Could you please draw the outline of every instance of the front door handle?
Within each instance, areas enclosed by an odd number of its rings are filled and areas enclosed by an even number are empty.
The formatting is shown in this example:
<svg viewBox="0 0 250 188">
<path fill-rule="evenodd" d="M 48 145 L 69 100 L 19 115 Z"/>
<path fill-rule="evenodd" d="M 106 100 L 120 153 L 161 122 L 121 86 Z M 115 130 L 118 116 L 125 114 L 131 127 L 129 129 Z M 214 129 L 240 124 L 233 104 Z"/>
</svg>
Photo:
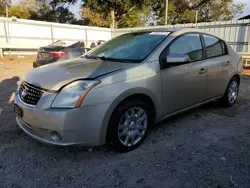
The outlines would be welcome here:
<svg viewBox="0 0 250 188">
<path fill-rule="evenodd" d="M 228 61 L 224 64 L 227 66 L 229 66 L 231 64 L 230 61 Z"/>
<path fill-rule="evenodd" d="M 208 71 L 204 68 L 201 68 L 199 72 L 199 74 L 203 74 L 207 72 Z"/>
</svg>

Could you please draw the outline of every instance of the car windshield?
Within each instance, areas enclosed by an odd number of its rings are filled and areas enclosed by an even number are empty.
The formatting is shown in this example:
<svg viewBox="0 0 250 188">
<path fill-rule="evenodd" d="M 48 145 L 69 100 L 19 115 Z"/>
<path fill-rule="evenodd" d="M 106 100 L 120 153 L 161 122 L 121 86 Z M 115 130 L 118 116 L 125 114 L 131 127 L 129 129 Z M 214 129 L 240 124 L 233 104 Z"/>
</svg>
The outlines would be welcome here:
<svg viewBox="0 0 250 188">
<path fill-rule="evenodd" d="M 137 33 L 131 33 L 122 35 L 111 40 L 101 46 L 100 47 L 93 50 L 84 57 L 89 58 L 99 58 L 103 60 L 111 60 L 123 62 L 133 62 L 135 63 L 143 61 L 164 39 L 168 36 L 170 32 L 139 32 Z"/>
</svg>

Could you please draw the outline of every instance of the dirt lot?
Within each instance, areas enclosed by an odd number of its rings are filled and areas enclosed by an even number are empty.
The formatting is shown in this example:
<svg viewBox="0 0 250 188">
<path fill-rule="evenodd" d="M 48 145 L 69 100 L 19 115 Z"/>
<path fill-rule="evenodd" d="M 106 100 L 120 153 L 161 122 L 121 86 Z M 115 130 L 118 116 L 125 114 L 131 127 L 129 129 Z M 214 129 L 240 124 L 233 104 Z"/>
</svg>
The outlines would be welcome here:
<svg viewBox="0 0 250 188">
<path fill-rule="evenodd" d="M 250 77 L 246 76 L 242 79 L 240 95 L 238 102 L 234 107 L 226 109 L 219 107 L 216 103 L 212 103 L 170 119 L 153 128 L 142 146 L 132 152 L 123 154 L 113 152 L 106 146 L 94 148 L 79 147 L 57 147 L 44 145 L 33 140 L 18 128 L 15 119 L 11 104 L 13 99 L 12 95 L 16 88 L 16 83 L 25 72 L 32 69 L 31 59 L 25 59 L 0 62 L 0 187 L 33 187 L 105 187 L 109 188 L 116 187 L 172 187 L 176 188 L 181 187 L 222 188 L 243 187 L 250 188 L 250 182 Z"/>
</svg>

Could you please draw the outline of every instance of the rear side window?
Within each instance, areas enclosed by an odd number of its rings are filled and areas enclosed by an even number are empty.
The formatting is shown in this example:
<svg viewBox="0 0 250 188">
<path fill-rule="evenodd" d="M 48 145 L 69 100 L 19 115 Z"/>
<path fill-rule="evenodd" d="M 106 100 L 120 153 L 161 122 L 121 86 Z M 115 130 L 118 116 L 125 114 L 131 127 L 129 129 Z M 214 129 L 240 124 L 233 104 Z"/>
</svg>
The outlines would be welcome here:
<svg viewBox="0 0 250 188">
<path fill-rule="evenodd" d="M 202 47 L 200 38 L 199 34 L 187 34 L 185 35 L 184 35 L 175 40 L 169 47 L 168 51 L 169 53 L 167 54 L 175 54 L 188 55 L 192 62 L 202 60 L 203 58 Z"/>
<path fill-rule="evenodd" d="M 221 40 L 215 37 L 207 35 L 203 35 L 206 48 L 206 50 L 207 58 L 211 58 L 221 56 L 226 55 L 227 51 L 226 53 L 226 46 L 224 42 L 224 41 Z"/>
</svg>

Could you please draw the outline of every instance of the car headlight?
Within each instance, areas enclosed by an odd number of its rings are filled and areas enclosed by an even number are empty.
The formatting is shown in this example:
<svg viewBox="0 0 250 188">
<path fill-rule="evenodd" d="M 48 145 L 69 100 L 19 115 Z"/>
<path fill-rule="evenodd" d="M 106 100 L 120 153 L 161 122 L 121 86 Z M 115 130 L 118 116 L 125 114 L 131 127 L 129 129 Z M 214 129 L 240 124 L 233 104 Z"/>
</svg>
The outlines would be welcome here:
<svg viewBox="0 0 250 188">
<path fill-rule="evenodd" d="M 90 90 L 98 84 L 102 82 L 94 80 L 78 80 L 80 81 L 76 81 L 64 87 L 58 94 L 54 100 L 51 107 L 54 108 L 75 108 L 80 107 L 84 98 Z"/>
</svg>

